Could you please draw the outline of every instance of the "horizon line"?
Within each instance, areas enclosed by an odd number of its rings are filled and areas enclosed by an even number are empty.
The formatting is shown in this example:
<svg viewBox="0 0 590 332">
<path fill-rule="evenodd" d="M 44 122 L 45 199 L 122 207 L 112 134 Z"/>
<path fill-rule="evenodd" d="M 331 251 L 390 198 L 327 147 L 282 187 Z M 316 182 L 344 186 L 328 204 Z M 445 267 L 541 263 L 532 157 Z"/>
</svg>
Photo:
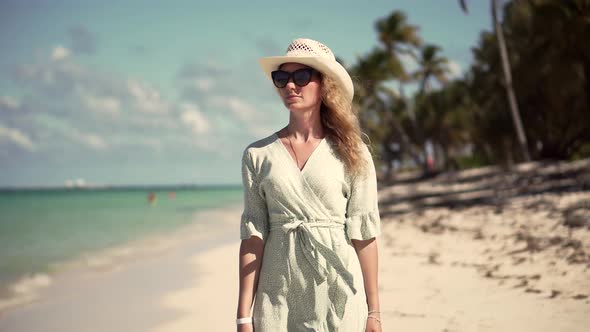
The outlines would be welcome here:
<svg viewBox="0 0 590 332">
<path fill-rule="evenodd" d="M 151 189 L 155 190 L 162 189 L 184 189 L 209 188 L 232 187 L 242 187 L 241 183 L 231 184 L 233 183 L 218 184 L 210 183 L 208 184 L 106 184 L 100 185 L 96 184 L 74 185 L 39 185 L 17 186 L 0 186 L 0 191 L 31 190 L 80 190 L 113 189 Z"/>
</svg>

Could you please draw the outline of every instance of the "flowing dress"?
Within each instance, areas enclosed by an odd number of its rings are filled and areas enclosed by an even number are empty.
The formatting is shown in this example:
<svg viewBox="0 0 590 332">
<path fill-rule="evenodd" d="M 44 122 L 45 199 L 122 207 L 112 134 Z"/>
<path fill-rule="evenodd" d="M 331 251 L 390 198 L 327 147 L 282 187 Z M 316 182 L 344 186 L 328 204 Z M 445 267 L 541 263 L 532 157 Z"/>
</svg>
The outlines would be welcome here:
<svg viewBox="0 0 590 332">
<path fill-rule="evenodd" d="M 244 188 L 244 208 L 240 223 L 240 238 L 245 239 L 256 236 L 264 240 L 265 246 L 256 294 L 252 311 L 255 332 L 287 331 L 364 332 L 368 312 L 360 263 L 350 239 L 366 240 L 377 236 L 381 233 L 378 207 L 376 174 L 372 158 L 367 146 L 363 143 L 363 155 L 369 166 L 365 176 L 350 177 L 345 173 L 343 161 L 339 158 L 327 136 L 318 144 L 301 171 L 276 133 L 249 144 L 244 150 L 242 160 L 242 177 Z"/>
</svg>

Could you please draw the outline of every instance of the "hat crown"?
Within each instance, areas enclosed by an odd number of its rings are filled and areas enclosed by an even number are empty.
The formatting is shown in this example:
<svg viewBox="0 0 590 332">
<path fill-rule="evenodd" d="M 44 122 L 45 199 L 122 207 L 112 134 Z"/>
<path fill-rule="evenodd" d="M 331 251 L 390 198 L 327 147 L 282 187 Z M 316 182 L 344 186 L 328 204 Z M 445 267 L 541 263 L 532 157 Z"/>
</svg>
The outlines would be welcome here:
<svg viewBox="0 0 590 332">
<path fill-rule="evenodd" d="M 302 57 L 316 56 L 330 59 L 335 61 L 335 56 L 329 48 L 323 44 L 317 41 L 310 39 L 303 38 L 299 38 L 292 41 L 290 45 L 288 46 L 286 56 L 304 56 Z"/>
<path fill-rule="evenodd" d="M 272 56 L 259 59 L 259 62 L 266 76 L 272 80 L 272 72 L 278 69 L 282 64 L 289 63 L 297 63 L 311 67 L 320 72 L 322 76 L 334 78 L 341 92 L 347 97 L 349 101 L 353 101 L 354 91 L 354 86 L 351 78 L 345 67 L 339 63 L 331 50 L 323 44 L 315 40 L 306 38 L 297 38 L 292 41 L 288 47 L 285 56 Z"/>
</svg>

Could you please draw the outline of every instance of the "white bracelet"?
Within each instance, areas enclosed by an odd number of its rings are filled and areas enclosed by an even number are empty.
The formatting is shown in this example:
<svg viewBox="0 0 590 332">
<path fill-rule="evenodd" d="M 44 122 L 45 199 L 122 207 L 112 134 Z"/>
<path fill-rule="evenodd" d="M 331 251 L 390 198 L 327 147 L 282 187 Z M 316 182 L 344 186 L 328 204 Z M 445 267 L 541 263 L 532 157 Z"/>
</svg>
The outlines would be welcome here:
<svg viewBox="0 0 590 332">
<path fill-rule="evenodd" d="M 245 318 L 240 318 L 236 319 L 236 324 L 238 325 L 242 324 L 251 323 L 252 321 L 252 317 L 243 317 Z"/>
</svg>

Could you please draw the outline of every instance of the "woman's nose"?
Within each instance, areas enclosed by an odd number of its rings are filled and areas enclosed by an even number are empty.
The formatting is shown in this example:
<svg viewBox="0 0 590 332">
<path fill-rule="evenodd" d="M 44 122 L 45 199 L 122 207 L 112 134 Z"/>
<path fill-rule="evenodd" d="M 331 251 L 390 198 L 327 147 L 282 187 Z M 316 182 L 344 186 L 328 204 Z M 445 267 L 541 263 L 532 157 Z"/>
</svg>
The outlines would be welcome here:
<svg viewBox="0 0 590 332">
<path fill-rule="evenodd" d="M 286 86 L 284 87 L 287 89 L 295 89 L 296 87 L 295 83 L 294 82 L 293 78 L 290 77 L 287 82 Z"/>
</svg>

